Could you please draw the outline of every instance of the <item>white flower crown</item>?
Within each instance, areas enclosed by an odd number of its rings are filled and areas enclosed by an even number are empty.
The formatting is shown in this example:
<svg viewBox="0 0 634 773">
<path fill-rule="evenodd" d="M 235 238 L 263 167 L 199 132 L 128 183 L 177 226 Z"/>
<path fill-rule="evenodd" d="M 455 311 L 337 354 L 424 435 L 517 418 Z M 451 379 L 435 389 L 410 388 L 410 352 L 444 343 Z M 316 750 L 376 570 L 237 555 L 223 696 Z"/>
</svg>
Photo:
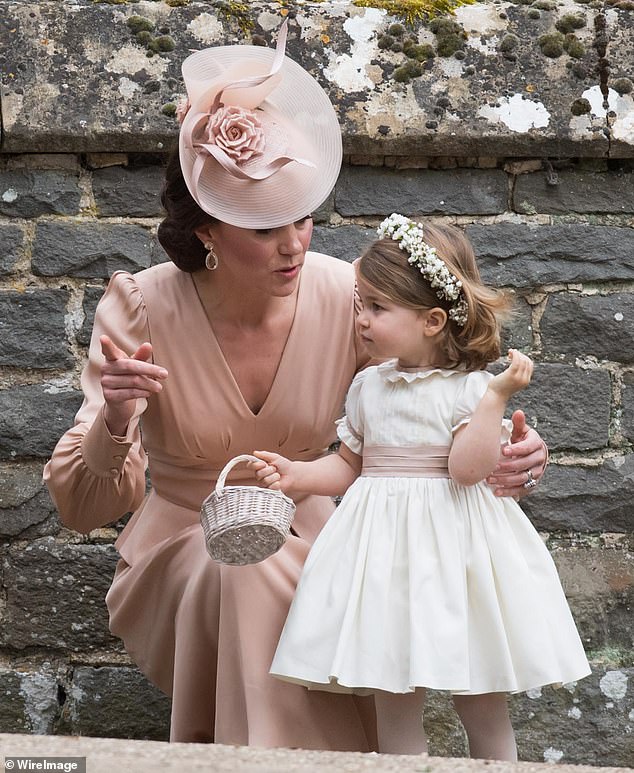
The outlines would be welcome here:
<svg viewBox="0 0 634 773">
<path fill-rule="evenodd" d="M 399 243 L 399 248 L 408 252 L 408 262 L 418 268 L 423 276 L 427 279 L 439 298 L 454 301 L 448 312 L 448 317 L 460 326 L 464 326 L 468 318 L 468 307 L 462 292 L 462 282 L 450 272 L 443 260 L 439 257 L 435 248 L 427 244 L 423 239 L 423 225 L 415 222 L 400 214 L 394 213 L 381 223 L 377 230 L 377 234 L 383 238 L 389 238 Z"/>
</svg>

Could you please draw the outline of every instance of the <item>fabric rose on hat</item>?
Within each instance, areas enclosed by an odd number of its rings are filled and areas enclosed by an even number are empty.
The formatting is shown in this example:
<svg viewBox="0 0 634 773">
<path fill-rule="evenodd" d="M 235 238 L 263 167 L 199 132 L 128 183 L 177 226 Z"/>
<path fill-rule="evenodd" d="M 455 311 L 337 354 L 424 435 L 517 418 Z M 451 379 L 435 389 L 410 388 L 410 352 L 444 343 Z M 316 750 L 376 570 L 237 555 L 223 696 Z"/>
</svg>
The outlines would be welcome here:
<svg viewBox="0 0 634 773">
<path fill-rule="evenodd" d="M 220 148 L 237 163 L 242 163 L 263 152 L 265 144 L 264 130 L 254 112 L 237 106 L 225 106 L 218 109 L 210 118 L 207 124 L 208 142 L 216 145 Z"/>
</svg>

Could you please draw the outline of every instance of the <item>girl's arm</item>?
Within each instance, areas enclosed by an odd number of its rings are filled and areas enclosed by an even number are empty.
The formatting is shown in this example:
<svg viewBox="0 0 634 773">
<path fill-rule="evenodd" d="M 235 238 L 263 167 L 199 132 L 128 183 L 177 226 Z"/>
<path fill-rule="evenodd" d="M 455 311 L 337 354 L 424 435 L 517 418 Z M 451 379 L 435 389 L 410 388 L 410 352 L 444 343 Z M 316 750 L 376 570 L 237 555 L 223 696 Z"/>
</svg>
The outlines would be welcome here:
<svg viewBox="0 0 634 773">
<path fill-rule="evenodd" d="M 253 462 L 250 466 L 255 470 L 256 478 L 268 488 L 281 490 L 289 496 L 303 493 L 333 496 L 342 495 L 360 474 L 362 463 L 362 457 L 354 453 L 342 442 L 339 451 L 311 462 L 291 461 L 280 455 L 264 451 L 254 451 L 254 455 L 263 461 L 257 463 Z"/>
<path fill-rule="evenodd" d="M 525 355 L 513 349 L 508 351 L 511 362 L 509 367 L 490 381 L 486 391 L 468 424 L 461 427 L 455 433 L 448 460 L 449 472 L 453 480 L 462 485 L 473 485 L 487 477 L 497 465 L 500 454 L 500 427 L 508 401 L 512 395 L 529 385 L 534 363 Z"/>
</svg>

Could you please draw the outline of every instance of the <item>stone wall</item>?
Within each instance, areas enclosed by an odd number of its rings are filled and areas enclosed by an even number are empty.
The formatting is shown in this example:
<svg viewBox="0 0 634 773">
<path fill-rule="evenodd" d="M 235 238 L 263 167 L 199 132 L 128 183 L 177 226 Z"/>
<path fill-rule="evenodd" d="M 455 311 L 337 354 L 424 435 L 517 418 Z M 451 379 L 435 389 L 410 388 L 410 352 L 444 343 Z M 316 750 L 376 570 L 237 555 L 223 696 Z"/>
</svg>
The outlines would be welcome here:
<svg viewBox="0 0 634 773">
<path fill-rule="evenodd" d="M 338 106 L 347 157 L 334 193 L 315 216 L 314 248 L 350 261 L 367 244 L 380 217 L 395 211 L 463 226 L 476 247 L 485 280 L 514 291 L 517 313 L 505 339 L 536 358 L 535 379 L 517 402 L 550 445 L 553 460 L 546 478 L 524 507 L 552 551 L 593 667 L 593 676 L 576 685 L 511 698 L 522 758 L 621 766 L 634 764 L 634 554 L 634 103 L 624 82 L 634 78 L 634 14 L 623 4 L 486 3 L 458 9 L 461 44 L 449 57 L 437 55 L 442 41 L 427 22 L 394 29 L 399 18 L 345 3 L 253 3 L 240 16 L 238 3 L 18 3 L 0 0 L 3 143 L 0 156 L 0 731 L 163 739 L 168 733 L 169 702 L 142 678 L 108 628 L 103 599 L 117 558 L 112 543 L 122 523 L 81 536 L 62 528 L 41 482 L 42 466 L 80 403 L 79 378 L 95 307 L 109 275 L 119 267 L 134 272 L 166 259 L 154 235 L 161 215 L 158 194 L 166 151 L 177 134 L 170 107 L 181 90 L 177 67 L 187 49 L 261 36 L 269 42 L 284 10 L 291 17 L 289 51 L 318 76 Z M 464 741 L 445 695 L 432 697 L 427 715 L 433 753 L 464 755 Z M 567 33 L 586 43 L 582 56 L 535 57 L 535 29 L 552 35 L 570 13 L 584 16 L 585 25 Z M 407 83 L 393 78 L 407 55 L 397 47 L 411 34 L 437 51 Z M 150 56 L 127 23 L 134 15 L 151 21 L 154 36 L 171 37 L 175 49 Z M 569 105 L 586 98 L 591 111 L 574 116 Z"/>
</svg>

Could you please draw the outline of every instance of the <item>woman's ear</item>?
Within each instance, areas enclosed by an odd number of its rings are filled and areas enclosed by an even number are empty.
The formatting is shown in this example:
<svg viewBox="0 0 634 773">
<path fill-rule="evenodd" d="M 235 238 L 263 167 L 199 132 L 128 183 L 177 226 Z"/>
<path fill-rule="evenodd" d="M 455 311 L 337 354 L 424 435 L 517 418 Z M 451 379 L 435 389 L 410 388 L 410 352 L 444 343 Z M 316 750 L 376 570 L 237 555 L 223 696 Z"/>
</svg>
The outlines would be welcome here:
<svg viewBox="0 0 634 773">
<path fill-rule="evenodd" d="M 448 317 L 446 311 L 439 307 L 435 307 L 425 311 L 425 319 L 424 334 L 427 336 L 434 336 L 440 333 L 446 326 Z"/>
<path fill-rule="evenodd" d="M 204 244 L 209 242 L 213 242 L 212 230 L 210 225 L 205 225 L 198 228 L 194 229 L 194 233 L 200 241 Z"/>
</svg>

